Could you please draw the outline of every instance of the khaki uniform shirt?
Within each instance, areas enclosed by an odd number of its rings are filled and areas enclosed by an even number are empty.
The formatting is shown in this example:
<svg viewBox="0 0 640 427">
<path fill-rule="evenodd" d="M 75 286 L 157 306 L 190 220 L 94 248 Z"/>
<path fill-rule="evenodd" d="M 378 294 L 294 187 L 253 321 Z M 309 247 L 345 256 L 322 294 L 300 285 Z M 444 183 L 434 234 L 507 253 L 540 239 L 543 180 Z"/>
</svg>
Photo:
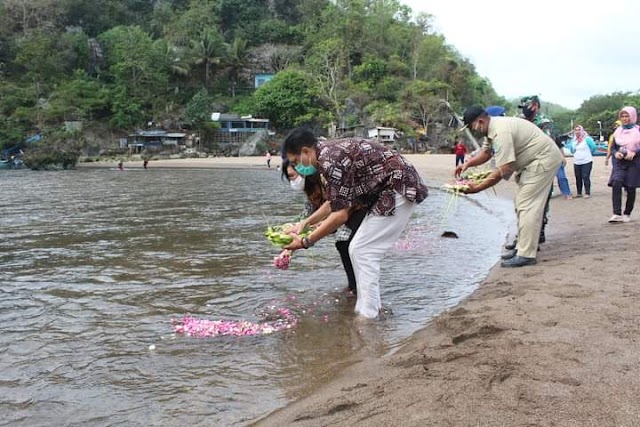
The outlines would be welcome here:
<svg viewBox="0 0 640 427">
<path fill-rule="evenodd" d="M 495 160 L 498 167 L 514 162 L 514 171 L 520 172 L 528 168 L 541 168 L 545 171 L 558 168 L 562 162 L 563 156 L 554 141 L 534 124 L 524 119 L 513 117 L 492 117 L 489 124 L 488 134 L 483 145 L 483 149 L 489 152 L 493 150 Z"/>
</svg>

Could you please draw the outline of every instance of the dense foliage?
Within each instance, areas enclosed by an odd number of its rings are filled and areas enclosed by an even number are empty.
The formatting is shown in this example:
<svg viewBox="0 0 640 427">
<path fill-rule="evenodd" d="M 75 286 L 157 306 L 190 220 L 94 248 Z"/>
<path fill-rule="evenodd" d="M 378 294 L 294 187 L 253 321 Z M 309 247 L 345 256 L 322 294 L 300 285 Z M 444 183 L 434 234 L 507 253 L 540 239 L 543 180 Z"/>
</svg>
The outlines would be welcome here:
<svg viewBox="0 0 640 427">
<path fill-rule="evenodd" d="M 210 111 L 233 112 L 269 118 L 281 133 L 298 124 L 309 124 L 318 128 L 380 125 L 397 127 L 410 135 L 428 135 L 446 125 L 442 112 L 443 104 L 458 112 L 470 104 L 508 104 L 505 99 L 497 95 L 488 80 L 478 75 L 473 65 L 442 37 L 431 30 L 429 14 L 415 14 L 398 0 L 80 0 L 3 0 L 0 4 L 0 144 L 11 145 L 36 132 L 60 128 L 65 120 L 83 121 L 83 129 L 90 129 L 93 124 L 108 125 L 115 131 L 128 132 L 148 122 L 167 122 L 200 129 L 212 128 L 207 121 Z M 627 93 L 589 99 L 575 115 L 590 130 L 597 119 L 607 126 L 622 103 L 635 101 Z M 274 73 L 276 78 L 255 91 L 253 79 L 256 73 Z"/>
</svg>

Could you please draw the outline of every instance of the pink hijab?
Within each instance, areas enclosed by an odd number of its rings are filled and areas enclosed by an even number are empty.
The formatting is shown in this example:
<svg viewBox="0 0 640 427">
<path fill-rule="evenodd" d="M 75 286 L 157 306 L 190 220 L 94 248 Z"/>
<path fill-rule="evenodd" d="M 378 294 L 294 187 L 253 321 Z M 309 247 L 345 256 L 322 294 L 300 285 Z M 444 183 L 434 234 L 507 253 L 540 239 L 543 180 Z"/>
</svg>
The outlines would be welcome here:
<svg viewBox="0 0 640 427">
<path fill-rule="evenodd" d="M 637 151 L 640 147 L 640 127 L 636 124 L 637 120 L 637 112 L 635 108 L 630 106 L 627 106 L 622 109 L 618 115 L 618 119 L 621 112 L 626 112 L 630 115 L 631 122 L 634 126 L 629 129 L 625 129 L 624 126 L 618 126 L 614 133 L 614 137 L 615 141 L 619 146 L 627 148 L 627 150 Z"/>
<path fill-rule="evenodd" d="M 587 133 L 581 125 L 574 127 L 579 130 L 574 130 L 574 136 L 577 143 L 580 143 L 584 141 L 587 135 Z"/>
</svg>

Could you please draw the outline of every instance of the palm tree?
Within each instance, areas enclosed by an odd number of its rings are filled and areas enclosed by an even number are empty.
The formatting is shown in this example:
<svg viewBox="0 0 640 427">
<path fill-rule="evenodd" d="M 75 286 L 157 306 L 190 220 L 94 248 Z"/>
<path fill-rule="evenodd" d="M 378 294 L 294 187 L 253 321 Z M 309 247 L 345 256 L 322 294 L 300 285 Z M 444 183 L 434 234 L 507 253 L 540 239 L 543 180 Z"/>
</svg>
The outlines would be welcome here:
<svg viewBox="0 0 640 427">
<path fill-rule="evenodd" d="M 222 37 L 218 32 L 210 30 L 203 31 L 198 39 L 192 41 L 192 52 L 194 65 L 204 66 L 205 86 L 208 90 L 212 74 L 212 66 L 220 64 L 225 56 L 226 51 L 226 47 Z"/>
<path fill-rule="evenodd" d="M 247 48 L 248 44 L 247 40 L 240 37 L 236 37 L 231 44 L 227 61 L 227 68 L 232 84 L 232 98 L 235 98 L 235 88 L 241 75 L 246 71 L 249 58 L 249 52 Z"/>
</svg>

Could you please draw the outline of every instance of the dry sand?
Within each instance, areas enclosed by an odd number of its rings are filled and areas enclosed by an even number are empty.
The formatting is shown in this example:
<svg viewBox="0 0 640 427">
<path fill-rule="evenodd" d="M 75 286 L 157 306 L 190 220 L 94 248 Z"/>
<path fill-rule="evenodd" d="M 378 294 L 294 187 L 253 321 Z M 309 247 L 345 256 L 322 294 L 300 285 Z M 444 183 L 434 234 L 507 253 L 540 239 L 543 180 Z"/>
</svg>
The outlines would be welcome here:
<svg viewBox="0 0 640 427">
<path fill-rule="evenodd" d="M 596 157 L 592 177 L 592 198 L 568 200 L 556 197 L 552 202 L 552 215 L 536 266 L 508 270 L 496 266 L 474 294 L 456 308 L 442 314 L 413 336 L 409 343 L 393 355 L 364 360 L 338 373 L 336 379 L 305 397 L 257 422 L 258 426 L 596 426 L 626 427 L 640 426 L 640 271 L 639 254 L 640 206 L 628 224 L 607 224 L 611 213 L 611 191 L 606 185 L 610 169 L 604 166 L 604 157 Z M 432 185 L 451 180 L 454 158 L 448 155 L 408 155 L 409 159 Z M 151 162 L 151 167 L 175 166 L 206 167 L 266 167 L 264 159 L 256 157 Z M 514 183 L 503 182 L 496 187 L 501 197 L 511 197 Z M 571 188 L 576 191 L 571 164 L 567 168 Z"/>
</svg>

